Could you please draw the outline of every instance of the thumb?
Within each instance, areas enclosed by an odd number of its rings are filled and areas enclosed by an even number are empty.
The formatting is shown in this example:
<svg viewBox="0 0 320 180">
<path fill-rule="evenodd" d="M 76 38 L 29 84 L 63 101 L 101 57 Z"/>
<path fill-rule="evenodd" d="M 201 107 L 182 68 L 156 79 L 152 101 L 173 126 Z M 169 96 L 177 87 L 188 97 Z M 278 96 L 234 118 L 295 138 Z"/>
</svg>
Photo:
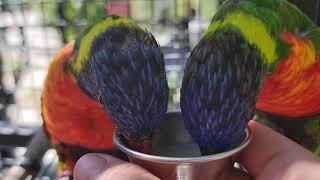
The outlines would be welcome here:
<svg viewBox="0 0 320 180">
<path fill-rule="evenodd" d="M 153 175 L 149 172 L 142 168 L 134 164 L 123 161 L 109 155 L 93 153 L 87 154 L 81 157 L 77 162 L 75 166 L 73 171 L 75 180 L 102 180 L 106 179 L 111 180 L 127 180 L 131 179 L 148 180 L 158 180 L 160 179 Z"/>
</svg>

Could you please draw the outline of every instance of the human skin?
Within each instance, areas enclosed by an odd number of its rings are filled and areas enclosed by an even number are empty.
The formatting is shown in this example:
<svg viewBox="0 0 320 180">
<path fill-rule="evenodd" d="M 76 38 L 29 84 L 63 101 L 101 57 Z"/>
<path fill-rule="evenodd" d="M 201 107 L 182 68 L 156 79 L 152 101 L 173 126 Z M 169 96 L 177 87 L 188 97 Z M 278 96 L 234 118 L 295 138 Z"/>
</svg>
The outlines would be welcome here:
<svg viewBox="0 0 320 180">
<path fill-rule="evenodd" d="M 299 180 L 301 179 L 316 180 L 320 179 L 320 159 L 311 153 L 311 152 L 299 145 L 269 128 L 255 121 L 251 121 L 249 125 L 253 135 L 252 141 L 246 149 L 237 157 L 237 161 L 243 164 L 253 178 L 259 180 Z"/>
<path fill-rule="evenodd" d="M 320 159 L 301 146 L 281 135 L 269 128 L 255 121 L 250 121 L 249 126 L 253 135 L 253 139 L 246 149 L 243 150 L 234 160 L 242 164 L 248 171 L 248 173 L 234 169 L 230 169 L 228 173 L 224 175 L 222 179 L 231 179 L 244 180 L 248 179 L 265 180 L 302 180 L 300 179 L 316 180 L 320 180 Z M 146 170 L 138 166 L 131 163 L 125 162 L 108 155 L 98 154 L 87 154 L 78 161 L 74 169 L 74 176 L 76 180 L 88 180 L 95 179 L 100 180 L 104 179 L 113 180 L 154 180 L 159 179 Z"/>
</svg>

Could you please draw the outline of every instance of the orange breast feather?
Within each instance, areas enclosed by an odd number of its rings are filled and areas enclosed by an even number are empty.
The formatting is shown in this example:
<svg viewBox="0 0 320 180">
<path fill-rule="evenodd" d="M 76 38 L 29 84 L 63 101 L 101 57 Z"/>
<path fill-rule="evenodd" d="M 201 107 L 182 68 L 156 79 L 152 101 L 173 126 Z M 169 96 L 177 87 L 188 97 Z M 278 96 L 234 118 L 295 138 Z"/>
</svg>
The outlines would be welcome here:
<svg viewBox="0 0 320 180">
<path fill-rule="evenodd" d="M 46 78 L 45 85 L 42 97 L 42 110 L 45 126 L 50 136 L 52 143 L 55 144 L 59 142 L 62 142 L 66 144 L 79 145 L 86 148 L 99 149 L 109 149 L 114 147 L 112 139 L 112 134 L 115 127 L 111 120 L 111 118 L 106 114 L 101 105 L 86 95 L 78 86 L 74 78 L 69 73 L 64 71 L 64 62 L 70 57 L 73 50 L 73 43 L 70 43 L 58 53 L 49 68 L 48 74 Z"/>
<path fill-rule="evenodd" d="M 290 50 L 290 55 L 288 59 L 279 62 L 275 72 L 269 77 L 265 81 L 260 94 L 258 101 L 256 105 L 258 109 L 268 112 L 292 117 L 307 116 L 320 113 L 320 60 L 316 53 L 315 48 L 311 41 L 305 38 L 299 37 L 291 33 L 283 33 L 281 37 L 292 46 Z"/>
</svg>

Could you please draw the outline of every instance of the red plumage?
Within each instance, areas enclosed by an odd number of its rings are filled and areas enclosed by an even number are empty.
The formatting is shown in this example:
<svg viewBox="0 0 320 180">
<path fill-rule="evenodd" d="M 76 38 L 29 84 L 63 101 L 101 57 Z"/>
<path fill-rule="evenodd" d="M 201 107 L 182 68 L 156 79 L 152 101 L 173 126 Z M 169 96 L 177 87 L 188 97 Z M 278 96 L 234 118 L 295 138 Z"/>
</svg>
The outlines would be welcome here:
<svg viewBox="0 0 320 180">
<path fill-rule="evenodd" d="M 79 147 L 86 149 L 99 150 L 109 150 L 115 148 L 112 138 L 115 127 L 109 115 L 103 110 L 102 105 L 85 94 L 79 87 L 75 78 L 65 67 L 65 62 L 68 61 L 73 51 L 73 43 L 70 43 L 59 52 L 51 63 L 45 82 L 42 98 L 42 114 L 44 121 L 44 125 L 47 132 L 53 145 L 58 149 L 58 153 L 66 160 L 68 165 L 60 168 L 61 170 L 72 169 L 74 164 L 77 159 L 76 155 L 71 153 L 64 145 L 69 145 Z"/>
<path fill-rule="evenodd" d="M 285 116 L 294 117 L 311 116 L 320 113 L 320 60 L 316 53 L 315 48 L 312 42 L 306 38 L 297 36 L 291 33 L 283 33 L 282 38 L 291 45 L 290 54 L 287 60 L 283 60 L 279 62 L 275 71 L 272 75 L 265 80 L 256 105 L 257 109 L 271 113 Z"/>
</svg>

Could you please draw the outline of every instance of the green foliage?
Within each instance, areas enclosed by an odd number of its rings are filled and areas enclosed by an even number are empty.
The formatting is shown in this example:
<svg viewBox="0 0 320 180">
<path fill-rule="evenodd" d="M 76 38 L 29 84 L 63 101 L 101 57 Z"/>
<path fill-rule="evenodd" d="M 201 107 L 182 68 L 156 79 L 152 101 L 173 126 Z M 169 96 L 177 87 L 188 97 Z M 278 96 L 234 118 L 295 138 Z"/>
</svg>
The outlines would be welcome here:
<svg viewBox="0 0 320 180">
<path fill-rule="evenodd" d="M 81 11 L 85 12 L 85 19 L 90 22 L 95 21 L 96 21 L 105 17 L 106 16 L 105 11 L 104 5 L 104 1 L 100 0 L 87 0 L 85 1 L 84 2 L 84 6 L 82 6 L 83 10 Z"/>
<path fill-rule="evenodd" d="M 57 1 L 51 0 L 53 1 L 48 1 L 43 5 L 44 11 L 46 14 L 47 20 L 50 25 L 60 30 L 62 34 L 63 40 L 66 42 L 74 39 L 83 27 L 85 25 L 99 20 L 106 16 L 104 5 L 105 1 L 103 0 L 85 0 L 81 1 L 77 0 L 69 0 Z"/>
<path fill-rule="evenodd" d="M 168 109 L 172 109 L 174 105 L 174 95 L 176 94 L 177 86 L 178 76 L 178 72 L 174 71 L 170 71 L 172 72 L 168 72 L 167 79 L 169 90 L 169 94 Z"/>
<path fill-rule="evenodd" d="M 316 154 L 320 156 L 320 117 L 318 116 L 316 117 L 311 118 L 307 120 L 306 119 L 305 128 L 306 132 L 310 134 L 312 136 L 313 140 L 314 143 L 312 148 L 309 150 L 311 150 Z"/>
<path fill-rule="evenodd" d="M 70 0 L 65 0 L 61 2 L 62 7 L 63 15 L 66 21 L 71 22 L 77 18 L 78 14 L 77 12 L 81 11 L 79 10 L 81 9 L 77 8 L 75 3 Z"/>
<path fill-rule="evenodd" d="M 320 156 L 320 145 L 319 145 L 314 152 L 317 156 Z"/>
</svg>

